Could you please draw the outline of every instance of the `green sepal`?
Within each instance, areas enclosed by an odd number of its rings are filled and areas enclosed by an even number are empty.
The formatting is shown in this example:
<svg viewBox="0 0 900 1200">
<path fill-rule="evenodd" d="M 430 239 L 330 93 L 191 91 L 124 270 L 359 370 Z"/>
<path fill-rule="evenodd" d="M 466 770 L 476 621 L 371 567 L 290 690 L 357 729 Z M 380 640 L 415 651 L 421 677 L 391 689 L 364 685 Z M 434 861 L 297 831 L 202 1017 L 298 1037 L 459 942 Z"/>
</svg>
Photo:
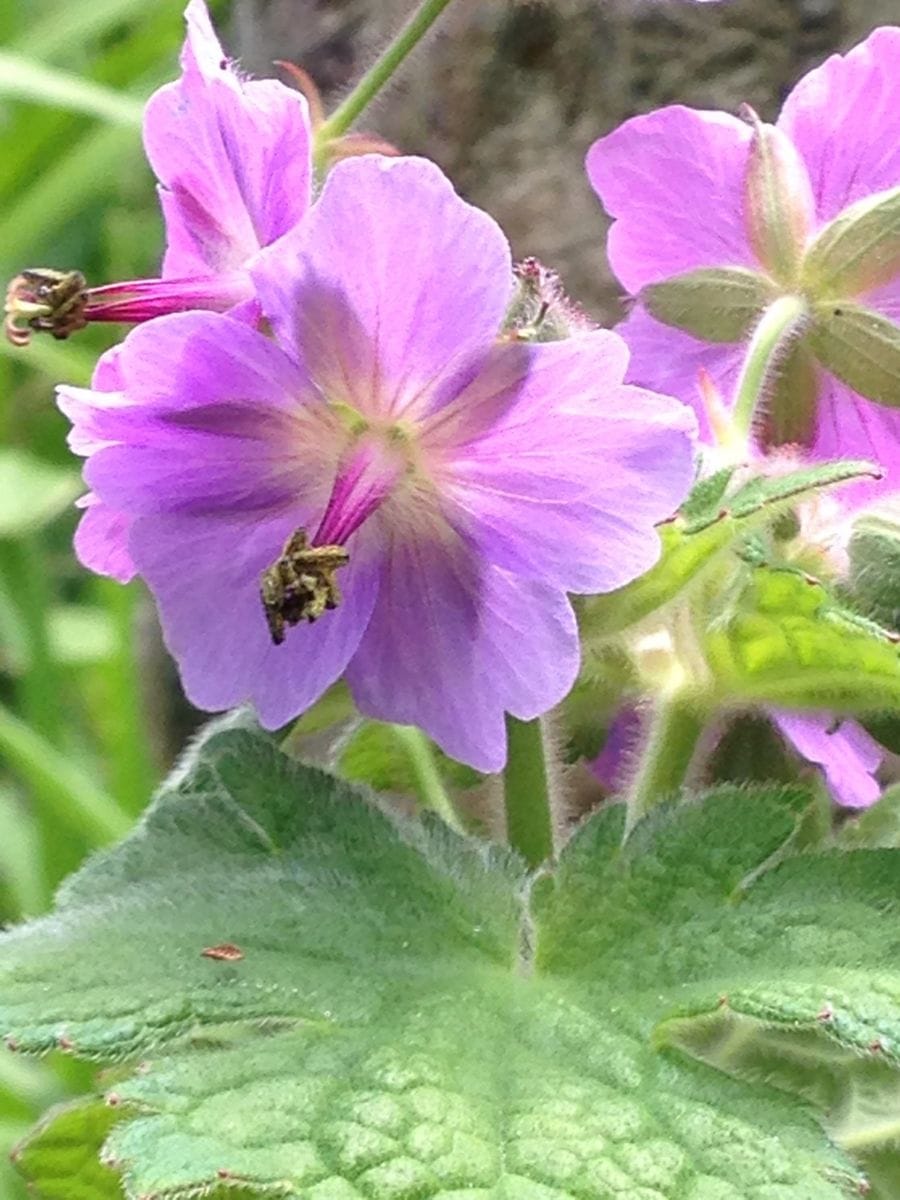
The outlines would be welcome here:
<svg viewBox="0 0 900 1200">
<path fill-rule="evenodd" d="M 821 365 L 863 397 L 891 408 L 900 407 L 900 326 L 888 318 L 861 305 L 847 301 L 821 303 L 815 306 L 813 321 L 806 335 L 806 343 Z"/>
<path fill-rule="evenodd" d="M 823 1044 L 864 1049 L 863 1037 L 889 1043 L 900 1031 L 900 977 L 890 950 L 899 873 L 894 852 L 802 857 L 759 872 L 791 835 L 806 793 L 727 788 L 691 804 L 655 810 L 622 848 L 622 811 L 611 806 L 587 822 L 564 850 L 557 870 L 530 883 L 511 855 L 450 834 L 438 824 L 389 820 L 361 793 L 287 758 L 269 738 L 239 724 L 203 737 L 134 834 L 116 849 L 94 859 L 62 890 L 57 912 L 0 938 L 0 1026 L 27 1052 L 58 1044 L 105 1061 L 126 1061 L 104 1097 L 118 1119 L 104 1140 L 101 1158 L 118 1164 L 128 1200 L 187 1200 L 199 1196 L 317 1200 L 603 1200 L 617 1194 L 638 1200 L 838 1200 L 859 1194 L 860 1174 L 826 1136 L 808 1104 L 762 1084 L 734 1080 L 675 1049 L 666 1023 L 716 1011 L 724 993 L 736 1011 L 788 1030 L 817 1033 L 823 991 L 833 998 L 833 1028 L 821 1030 Z M 38 1193 L 44 1170 L 39 1156 L 28 1159 Z M 82 1200 L 112 1200 L 103 1190 Z"/>
<path fill-rule="evenodd" d="M 762 444 L 768 447 L 791 445 L 808 447 L 812 442 L 815 430 L 820 386 L 820 369 L 805 342 L 801 339 L 788 345 L 766 385 L 766 400 L 757 419 Z"/>
<path fill-rule="evenodd" d="M 663 324 L 683 330 L 705 341 L 716 343 L 730 343 L 742 340 L 751 330 L 765 308 L 778 294 L 774 284 L 763 275 L 744 268 L 699 268 L 644 287 L 639 296 L 649 313 Z"/>
<path fill-rule="evenodd" d="M 900 527 L 894 521 L 873 527 L 863 514 L 855 525 L 849 545 L 850 568 L 849 589 L 853 598 L 868 615 L 891 627 L 900 627 Z"/>
<path fill-rule="evenodd" d="M 741 113 L 754 129 L 748 154 L 743 193 L 745 221 L 749 243 L 757 260 L 777 279 L 788 286 L 794 282 L 807 240 L 812 215 L 813 199 L 810 190 L 808 173 L 794 144 L 778 127 L 760 121 L 753 109 L 744 105 Z"/>
<path fill-rule="evenodd" d="M 838 299 L 860 295 L 900 276 L 900 188 L 893 188 L 864 198 L 848 207 L 820 231 L 806 254 L 803 266 L 803 286 L 816 297 Z"/>
<path fill-rule="evenodd" d="M 819 490 L 866 478 L 880 479 L 883 473 L 875 464 L 862 460 L 839 460 L 806 467 L 782 474 L 757 475 L 742 484 L 731 494 L 721 493 L 702 511 L 694 507 L 689 510 L 692 514 L 685 526 L 685 533 L 691 535 L 702 531 L 715 522 L 727 519 L 743 522 L 746 531 L 748 519 L 761 516 L 766 519 L 783 511 L 784 507 L 805 498 Z"/>
</svg>

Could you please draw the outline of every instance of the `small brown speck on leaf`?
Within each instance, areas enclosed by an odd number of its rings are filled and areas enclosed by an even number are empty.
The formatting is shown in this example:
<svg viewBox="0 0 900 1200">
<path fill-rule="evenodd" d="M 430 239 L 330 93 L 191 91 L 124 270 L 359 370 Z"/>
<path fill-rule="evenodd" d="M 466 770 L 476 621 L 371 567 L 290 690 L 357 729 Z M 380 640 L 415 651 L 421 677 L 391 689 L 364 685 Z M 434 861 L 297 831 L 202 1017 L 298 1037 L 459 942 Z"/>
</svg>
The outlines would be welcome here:
<svg viewBox="0 0 900 1200">
<path fill-rule="evenodd" d="M 244 959 L 244 953 L 239 947 L 232 943 L 222 943 L 210 947 L 204 948 L 201 953 L 203 957 L 219 961 L 235 962 Z"/>
</svg>

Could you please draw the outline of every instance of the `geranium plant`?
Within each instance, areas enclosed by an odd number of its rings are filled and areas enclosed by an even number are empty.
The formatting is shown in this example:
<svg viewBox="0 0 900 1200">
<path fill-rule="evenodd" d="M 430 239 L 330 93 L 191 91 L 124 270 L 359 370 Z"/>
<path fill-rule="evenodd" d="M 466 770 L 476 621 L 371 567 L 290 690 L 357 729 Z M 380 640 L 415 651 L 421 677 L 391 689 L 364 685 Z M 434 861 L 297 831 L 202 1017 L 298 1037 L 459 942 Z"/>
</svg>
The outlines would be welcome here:
<svg viewBox="0 0 900 1200">
<path fill-rule="evenodd" d="M 88 570 L 149 588 L 187 696 L 212 719 L 131 834 L 65 883 L 53 913 L 0 936 L 0 1030 L 11 1053 L 68 1052 L 98 1065 L 95 1093 L 51 1112 L 14 1153 L 15 1164 L 43 1200 L 502 1200 L 829 1200 L 900 1196 L 900 984 L 896 947 L 900 860 L 894 761 L 900 693 L 895 412 L 900 406 L 900 30 L 885 28 L 800 81 L 773 127 L 735 101 L 735 115 L 670 108 L 628 121 L 589 149 L 587 174 L 611 217 L 608 258 L 633 301 L 617 330 L 599 329 L 540 262 L 513 264 L 505 234 L 430 161 L 347 131 L 450 1 L 427 0 L 334 114 L 279 82 L 247 79 L 222 49 L 202 0 L 189 0 L 181 76 L 149 99 L 143 139 L 158 184 L 168 243 L 159 278 L 87 285 L 79 270 L 24 269 L 9 287 L 6 331 L 16 345 L 104 320 L 135 325 L 97 364 L 91 387 L 57 391 L 86 480 L 74 552 Z"/>
</svg>

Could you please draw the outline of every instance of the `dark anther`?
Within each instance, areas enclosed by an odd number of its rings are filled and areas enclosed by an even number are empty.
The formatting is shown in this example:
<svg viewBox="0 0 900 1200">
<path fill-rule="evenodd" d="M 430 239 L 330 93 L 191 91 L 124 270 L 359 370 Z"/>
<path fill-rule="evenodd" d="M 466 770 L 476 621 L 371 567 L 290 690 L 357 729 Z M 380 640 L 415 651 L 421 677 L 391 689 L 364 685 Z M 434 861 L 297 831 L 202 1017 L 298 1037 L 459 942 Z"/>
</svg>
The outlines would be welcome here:
<svg viewBox="0 0 900 1200">
<path fill-rule="evenodd" d="M 49 332 L 57 339 L 63 340 L 86 325 L 87 286 L 84 276 L 78 271 L 62 272 L 50 269 L 28 269 L 23 271 L 10 282 L 6 295 L 4 328 L 9 341 L 18 346 L 24 346 L 29 342 L 32 331 Z"/>
<path fill-rule="evenodd" d="M 281 645 L 285 638 L 285 627 L 295 625 L 304 619 L 313 623 L 326 611 L 338 607 L 340 596 L 335 576 L 336 570 L 349 562 L 349 553 L 339 545 L 311 546 L 305 530 L 299 528 L 289 539 L 279 557 L 260 577 L 260 593 L 272 640 L 275 645 Z"/>
</svg>

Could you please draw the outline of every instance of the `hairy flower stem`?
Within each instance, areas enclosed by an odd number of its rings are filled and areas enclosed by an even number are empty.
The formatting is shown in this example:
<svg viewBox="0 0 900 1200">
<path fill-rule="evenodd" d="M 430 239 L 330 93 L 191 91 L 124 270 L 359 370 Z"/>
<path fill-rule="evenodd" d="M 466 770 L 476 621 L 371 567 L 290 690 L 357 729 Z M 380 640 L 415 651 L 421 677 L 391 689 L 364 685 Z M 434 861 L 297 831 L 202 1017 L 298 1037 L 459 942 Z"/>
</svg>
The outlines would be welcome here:
<svg viewBox="0 0 900 1200">
<path fill-rule="evenodd" d="M 466 832 L 439 774 L 430 740 L 417 727 L 394 724 L 391 728 L 395 737 L 404 749 L 416 778 L 420 802 L 422 806 L 438 814 L 449 827 L 460 833 Z"/>
<path fill-rule="evenodd" d="M 424 0 L 374 64 L 336 110 L 319 128 L 316 135 L 316 161 L 319 168 L 323 167 L 329 142 L 344 134 L 369 105 L 449 4 L 451 0 Z"/>
<path fill-rule="evenodd" d="M 658 698 L 653 711 L 646 742 L 638 766 L 638 771 L 627 796 L 627 808 L 624 840 L 628 838 L 634 828 L 651 808 L 678 791 L 685 779 L 705 723 L 703 711 L 679 695 Z"/>
<path fill-rule="evenodd" d="M 550 797 L 550 784 L 543 728 L 540 719 L 525 722 L 508 715 L 506 719 L 508 754 L 504 777 L 504 799 L 508 843 L 523 856 L 530 867 L 534 868 L 553 856 L 553 824 Z"/>
<path fill-rule="evenodd" d="M 764 312 L 752 336 L 738 381 L 733 417 L 734 431 L 745 443 L 749 441 L 771 371 L 777 357 L 805 317 L 806 303 L 800 296 L 787 295 L 776 299 Z"/>
</svg>

